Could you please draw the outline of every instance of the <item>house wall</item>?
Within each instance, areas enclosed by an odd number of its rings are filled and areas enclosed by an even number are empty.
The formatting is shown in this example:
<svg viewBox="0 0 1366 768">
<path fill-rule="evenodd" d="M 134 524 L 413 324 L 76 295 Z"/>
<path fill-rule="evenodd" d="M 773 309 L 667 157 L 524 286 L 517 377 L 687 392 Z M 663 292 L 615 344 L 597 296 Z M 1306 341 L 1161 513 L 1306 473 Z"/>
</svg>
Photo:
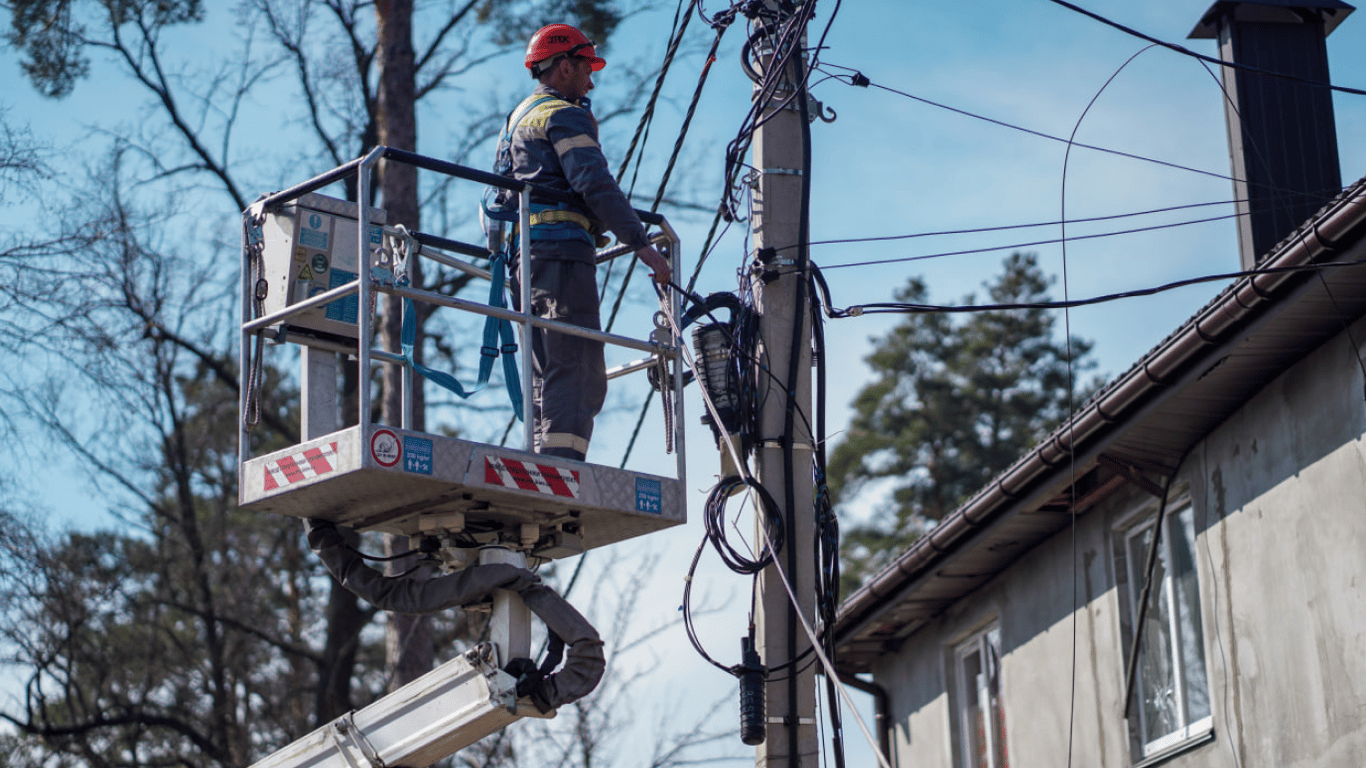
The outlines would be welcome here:
<svg viewBox="0 0 1366 768">
<path fill-rule="evenodd" d="M 1366 765 L 1366 444 L 1366 393 L 1358 350 L 1344 334 L 1319 348 L 1264 389 L 1187 455 L 1176 484 L 1189 490 L 1197 536 L 1196 555 L 1214 737 L 1161 762 L 1175 768 L 1273 768 Z M 1025 555 L 997 577 L 908 638 L 874 670 L 874 681 L 889 690 L 895 764 L 910 768 L 959 767 L 952 647 L 993 620 L 1000 625 L 1002 646 L 1001 684 L 1010 768 L 1118 767 L 1136 764 L 1122 712 L 1125 664 L 1114 557 L 1115 527 L 1137 510 L 1155 507 L 1155 499 L 1128 486 Z M 1366 321 L 1352 328 L 1357 339 L 1366 339 Z"/>
</svg>

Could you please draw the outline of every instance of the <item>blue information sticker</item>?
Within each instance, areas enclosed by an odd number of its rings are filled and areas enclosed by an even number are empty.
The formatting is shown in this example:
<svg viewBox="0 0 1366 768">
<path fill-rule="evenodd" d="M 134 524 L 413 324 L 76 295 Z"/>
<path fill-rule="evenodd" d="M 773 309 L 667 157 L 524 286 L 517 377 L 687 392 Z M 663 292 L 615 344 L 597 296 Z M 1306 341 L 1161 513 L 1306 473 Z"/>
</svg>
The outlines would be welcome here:
<svg viewBox="0 0 1366 768">
<path fill-rule="evenodd" d="M 646 512 L 658 514 L 662 512 L 662 489 L 660 480 L 636 477 L 636 510 Z"/>
<path fill-rule="evenodd" d="M 314 230 L 302 229 L 299 233 L 298 242 L 303 246 L 325 250 L 328 248 L 328 234 L 325 230 L 312 229 Z"/>
<path fill-rule="evenodd" d="M 326 305 L 325 315 L 327 319 L 348 323 L 356 323 L 358 316 L 359 300 L 357 294 L 352 294 L 344 298 L 331 302 Z M 356 273 L 343 270 L 334 267 L 330 272 L 328 288 L 335 288 L 355 280 L 357 276 Z"/>
<path fill-rule="evenodd" d="M 432 475 L 433 442 L 429 439 L 410 436 L 405 436 L 403 440 L 403 469 L 409 472 Z"/>
</svg>

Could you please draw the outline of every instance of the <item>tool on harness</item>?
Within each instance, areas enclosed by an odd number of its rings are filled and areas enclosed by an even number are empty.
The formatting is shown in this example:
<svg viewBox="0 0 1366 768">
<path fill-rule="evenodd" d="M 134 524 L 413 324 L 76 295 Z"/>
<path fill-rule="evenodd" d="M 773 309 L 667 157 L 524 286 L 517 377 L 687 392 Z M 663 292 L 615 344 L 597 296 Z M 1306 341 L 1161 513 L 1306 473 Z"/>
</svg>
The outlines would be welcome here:
<svg viewBox="0 0 1366 768">
<path fill-rule="evenodd" d="M 486 387 L 491 375 L 494 361 L 502 356 L 505 385 L 517 419 L 523 419 L 521 385 L 516 359 L 517 345 L 511 321 L 490 316 L 485 321 L 478 376 L 475 385 L 467 390 L 460 382 L 448 373 L 430 368 L 414 360 L 416 329 L 416 311 L 413 301 L 405 297 L 402 327 L 401 346 L 403 356 L 412 369 L 427 379 L 465 399 Z M 493 253 L 490 263 L 491 282 L 489 307 L 504 308 L 504 289 L 506 274 L 506 254 Z"/>
<path fill-rule="evenodd" d="M 529 215 L 532 240 L 581 240 L 601 249 L 611 241 L 601 234 L 603 228 L 600 223 L 571 208 L 566 202 L 546 203 L 532 201 Z M 515 250 L 517 240 L 516 229 L 518 222 L 518 197 L 512 191 L 490 185 L 485 190 L 480 209 L 481 219 L 491 252 Z M 547 102 L 560 99 L 548 94 L 530 97 L 510 114 L 498 146 L 493 172 L 512 179 L 513 164 L 511 150 L 512 133 L 533 109 Z"/>
</svg>

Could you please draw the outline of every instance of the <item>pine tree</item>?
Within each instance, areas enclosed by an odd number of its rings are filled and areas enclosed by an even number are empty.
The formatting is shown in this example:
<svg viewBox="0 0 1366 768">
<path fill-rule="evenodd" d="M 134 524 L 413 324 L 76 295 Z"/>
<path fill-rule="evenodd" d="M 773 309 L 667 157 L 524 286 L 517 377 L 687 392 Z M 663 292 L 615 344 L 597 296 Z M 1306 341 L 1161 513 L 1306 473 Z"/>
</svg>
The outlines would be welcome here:
<svg viewBox="0 0 1366 768">
<path fill-rule="evenodd" d="M 1068 344 L 1054 337 L 1056 315 L 1042 308 L 984 309 L 964 315 L 933 311 L 914 312 L 877 343 L 867 359 L 877 379 L 862 389 L 854 401 L 856 412 L 845 439 L 832 451 L 829 474 L 837 502 L 849 502 L 876 481 L 890 481 L 890 492 L 867 523 L 848 527 L 842 544 L 846 590 L 872 575 L 1054 428 L 1084 395 L 1073 391 L 1079 373 L 1094 368 L 1090 342 L 1073 337 Z M 1014 253 L 1004 261 L 1002 274 L 983 286 L 992 305 L 1036 304 L 1050 300 L 1046 291 L 1053 280 L 1040 270 L 1035 254 Z M 924 280 L 915 277 L 896 295 L 899 302 L 926 305 L 928 293 Z M 968 295 L 962 304 L 976 305 L 976 296 Z"/>
</svg>

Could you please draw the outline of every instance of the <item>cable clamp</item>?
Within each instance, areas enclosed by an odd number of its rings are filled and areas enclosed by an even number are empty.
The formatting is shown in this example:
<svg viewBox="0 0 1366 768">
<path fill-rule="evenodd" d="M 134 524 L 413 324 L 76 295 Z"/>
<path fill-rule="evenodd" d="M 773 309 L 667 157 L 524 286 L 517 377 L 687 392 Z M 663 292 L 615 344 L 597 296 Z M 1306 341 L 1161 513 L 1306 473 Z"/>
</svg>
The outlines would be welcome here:
<svg viewBox="0 0 1366 768">
<path fill-rule="evenodd" d="M 765 448 L 781 448 L 785 447 L 785 441 L 781 439 L 770 439 L 768 440 L 762 440 L 758 442 L 758 447 Z M 812 445 L 808 443 L 793 442 L 791 447 L 795 450 L 813 451 Z"/>
<path fill-rule="evenodd" d="M 780 725 L 785 727 L 789 727 L 793 725 L 794 718 L 785 716 L 783 717 L 772 717 L 768 718 L 767 723 L 774 725 Z M 803 718 L 795 718 L 795 724 L 799 726 L 808 725 L 813 726 L 817 724 L 815 718 Z"/>
</svg>

